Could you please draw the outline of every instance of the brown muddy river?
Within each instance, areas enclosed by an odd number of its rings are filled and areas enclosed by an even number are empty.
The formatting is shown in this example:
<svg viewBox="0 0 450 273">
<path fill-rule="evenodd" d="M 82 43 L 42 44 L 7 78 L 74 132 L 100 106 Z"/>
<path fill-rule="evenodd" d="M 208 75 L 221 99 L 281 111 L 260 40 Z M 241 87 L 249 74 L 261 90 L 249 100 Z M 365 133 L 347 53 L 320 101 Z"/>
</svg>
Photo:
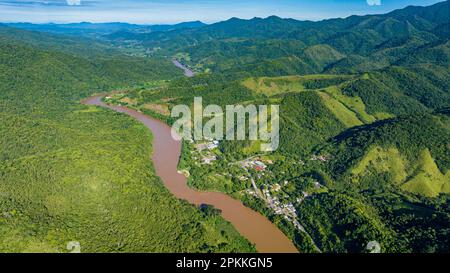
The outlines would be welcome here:
<svg viewBox="0 0 450 273">
<path fill-rule="evenodd" d="M 184 75 L 187 77 L 194 77 L 195 75 L 195 74 L 192 70 L 185 66 L 177 60 L 175 59 L 171 61 L 173 62 L 172 63 L 177 67 L 183 70 L 184 71 Z"/>
<path fill-rule="evenodd" d="M 262 215 L 243 205 L 241 201 L 235 199 L 225 194 L 216 192 L 201 192 L 194 190 L 187 185 L 187 180 L 185 176 L 178 173 L 177 168 L 178 163 L 181 152 L 181 142 L 173 139 L 171 135 L 171 128 L 163 122 L 149 117 L 139 112 L 125 107 L 117 106 L 107 105 L 101 101 L 102 96 L 95 96 L 83 101 L 84 104 L 102 106 L 131 116 L 141 122 L 150 129 L 153 135 L 153 149 L 152 160 L 157 174 L 171 193 L 180 199 L 184 199 L 191 203 L 196 205 L 207 204 L 221 210 L 223 218 L 232 223 L 239 233 L 255 245 L 258 251 L 262 253 L 293 253 L 298 251 L 290 240 L 272 223 Z"/>
</svg>

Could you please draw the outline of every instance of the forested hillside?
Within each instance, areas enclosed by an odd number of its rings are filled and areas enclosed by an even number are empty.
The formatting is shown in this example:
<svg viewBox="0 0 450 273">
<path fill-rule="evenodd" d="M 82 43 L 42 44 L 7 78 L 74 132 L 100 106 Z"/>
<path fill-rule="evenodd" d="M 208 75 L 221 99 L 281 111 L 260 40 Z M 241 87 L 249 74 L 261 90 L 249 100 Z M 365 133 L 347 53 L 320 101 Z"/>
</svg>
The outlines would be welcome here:
<svg viewBox="0 0 450 273">
<path fill-rule="evenodd" d="M 210 25 L 142 32 L 128 29 L 106 32 L 88 49 L 89 40 L 0 27 L 0 93 L 2 148 L 0 156 L 0 209 L 1 251 L 64 251 L 67 241 L 78 241 L 90 251 L 254 251 L 253 247 L 219 216 L 202 212 L 172 197 L 155 176 L 145 154 L 151 151 L 148 132 L 127 117 L 104 110 L 78 105 L 79 100 L 95 92 L 115 90 L 106 102 L 128 106 L 169 123 L 175 122 L 169 112 L 178 104 L 192 105 L 194 97 L 202 97 L 204 104 L 280 105 L 280 147 L 276 152 L 264 153 L 260 150 L 261 141 L 220 141 L 217 148 L 204 148 L 205 142 L 184 142 L 179 168 L 188 178 L 189 185 L 198 189 L 226 192 L 263 214 L 278 226 L 302 252 L 366 252 L 368 242 L 378 242 L 383 252 L 450 252 L 450 133 L 449 120 L 450 98 L 450 55 L 449 46 L 450 0 L 427 7 L 409 7 L 382 15 L 353 16 L 316 22 L 271 17 L 246 20 L 236 18 Z M 197 74 L 192 78 L 182 77 L 180 71 L 169 62 L 175 58 Z M 64 27 L 47 31 L 63 31 Z"/>
<path fill-rule="evenodd" d="M 427 54 L 427 60 L 439 58 L 439 62 L 448 65 L 448 31 L 445 30 L 449 23 L 450 3 L 446 1 L 427 7 L 411 7 L 382 15 L 353 16 L 343 19 L 331 19 L 318 22 L 283 19 L 275 16 L 245 20 L 236 18 L 199 28 L 140 34 L 134 34 L 130 37 L 124 33 L 114 33 L 105 37 L 113 41 L 132 40 L 150 49 L 158 48 L 162 54 L 182 52 L 186 62 L 199 68 L 238 73 L 248 73 L 261 76 L 266 75 L 271 76 L 330 72 L 337 73 L 362 72 L 383 68 L 398 62 L 406 63 L 411 58 L 419 58 Z"/>
<path fill-rule="evenodd" d="M 152 60 L 110 55 L 106 58 L 87 58 L 54 50 L 51 46 L 46 50 L 39 49 L 43 45 L 27 44 L 24 40 L 33 40 L 37 34 L 5 29 L 8 35 L 0 35 L 0 145 L 0 252 L 69 252 L 72 248 L 67 248 L 68 242 L 80 242 L 82 252 L 221 252 L 254 251 L 253 247 L 235 231 L 233 227 L 217 215 L 204 213 L 185 202 L 175 199 L 165 188 L 154 172 L 148 157 L 151 151 L 151 135 L 144 127 L 130 118 L 94 107 L 82 106 L 79 100 L 95 93 L 145 82 L 154 79 L 167 79 L 182 75 L 168 60 L 160 59 Z M 95 47 L 86 49 L 97 55 Z M 45 42 L 59 41 L 59 36 Z M 19 32 L 21 37 L 9 38 Z M 41 35 L 42 40 L 49 35 Z"/>
</svg>

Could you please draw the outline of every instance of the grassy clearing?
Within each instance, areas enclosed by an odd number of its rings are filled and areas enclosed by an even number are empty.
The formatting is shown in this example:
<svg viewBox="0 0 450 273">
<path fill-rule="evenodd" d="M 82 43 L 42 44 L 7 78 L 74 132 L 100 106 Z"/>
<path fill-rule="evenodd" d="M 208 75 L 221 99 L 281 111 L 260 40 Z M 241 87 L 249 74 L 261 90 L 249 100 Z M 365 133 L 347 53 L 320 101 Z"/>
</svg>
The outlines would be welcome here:
<svg viewBox="0 0 450 273">
<path fill-rule="evenodd" d="M 257 141 L 252 141 L 250 145 L 242 149 L 242 153 L 246 154 L 244 155 L 249 155 L 257 153 L 261 151 L 261 141 L 259 140 Z"/>
<path fill-rule="evenodd" d="M 406 168 L 405 169 L 406 163 L 405 161 L 397 149 L 395 148 L 384 149 L 380 147 L 375 147 L 370 150 L 358 164 L 358 165 L 351 170 L 352 178 L 353 182 L 358 182 L 361 178 L 369 173 L 389 173 L 395 183 L 400 183 L 404 181 L 407 177 Z"/>
<path fill-rule="evenodd" d="M 246 87 L 257 93 L 262 93 L 268 96 L 272 96 L 277 94 L 296 91 L 297 92 L 305 90 L 303 86 L 298 80 L 298 76 L 290 76 L 286 77 L 266 78 L 267 77 L 259 78 L 250 78 L 244 81 L 243 84 Z"/>
<path fill-rule="evenodd" d="M 203 176 L 202 177 L 201 181 L 192 181 L 190 182 L 195 183 L 195 188 L 200 189 L 198 190 L 211 191 L 209 190 L 218 191 L 225 191 L 229 188 L 230 190 L 233 186 L 233 181 L 222 175 L 215 173 L 208 173 Z"/>
<path fill-rule="evenodd" d="M 327 93 L 332 97 L 340 102 L 357 115 L 358 119 L 365 123 L 371 123 L 375 121 L 376 121 L 376 117 L 375 117 L 371 115 L 366 112 L 366 107 L 361 98 L 359 97 L 352 97 L 342 94 L 341 90 L 336 86 L 332 86 L 327 88 L 326 87 L 325 92 Z"/>
<path fill-rule="evenodd" d="M 414 177 L 410 179 L 402 185 L 402 189 L 412 192 L 421 194 L 430 197 L 434 197 L 442 193 L 450 193 L 450 170 L 445 175 L 441 173 L 437 166 L 428 149 L 422 151 L 420 156 L 420 160 Z"/>
<path fill-rule="evenodd" d="M 143 107 L 144 108 L 152 111 L 165 116 L 170 116 L 169 105 L 167 104 L 157 104 L 147 103 L 149 104 L 144 104 Z"/>
<path fill-rule="evenodd" d="M 282 94 L 296 92 L 302 92 L 310 90 L 318 91 L 319 95 L 326 106 L 346 127 L 352 127 L 373 122 L 380 119 L 385 119 L 393 116 L 386 113 L 378 113 L 371 115 L 366 112 L 366 107 L 361 98 L 348 96 L 344 95 L 341 91 L 340 86 L 344 83 L 354 78 L 353 76 L 343 75 L 323 75 L 290 76 L 276 77 L 271 77 L 249 78 L 243 81 L 242 84 L 254 92 L 259 94 L 263 94 L 269 97 Z"/>
<path fill-rule="evenodd" d="M 421 152 L 419 160 L 412 168 L 408 167 L 410 165 L 399 152 L 396 148 L 384 149 L 380 147 L 373 147 L 351 172 L 353 182 L 358 182 L 366 175 L 377 173 L 388 173 L 392 178 L 393 182 L 400 185 L 403 190 L 423 195 L 429 197 L 435 197 L 441 193 L 450 193 L 450 170 L 446 174 L 442 174 L 431 155 L 429 150 L 425 149 Z"/>
<path fill-rule="evenodd" d="M 355 112 L 351 111 L 347 107 L 337 100 L 331 97 L 331 96 L 324 92 L 320 92 L 318 93 L 326 107 L 347 127 L 351 127 L 358 126 L 364 124 L 358 118 Z"/>
<path fill-rule="evenodd" d="M 176 58 L 179 60 L 183 60 L 187 62 L 190 62 L 191 61 L 191 57 L 189 53 L 181 52 L 180 52 L 176 54 L 175 57 Z"/>
<path fill-rule="evenodd" d="M 338 80 L 338 82 L 343 81 L 350 78 L 350 76 L 342 75 L 313 75 L 299 76 L 294 76 L 270 77 L 251 78 L 247 79 L 242 82 L 243 85 L 256 93 L 261 93 L 267 96 L 273 96 L 279 94 L 291 92 L 300 92 L 308 90 L 326 87 L 335 84 Z"/>
</svg>

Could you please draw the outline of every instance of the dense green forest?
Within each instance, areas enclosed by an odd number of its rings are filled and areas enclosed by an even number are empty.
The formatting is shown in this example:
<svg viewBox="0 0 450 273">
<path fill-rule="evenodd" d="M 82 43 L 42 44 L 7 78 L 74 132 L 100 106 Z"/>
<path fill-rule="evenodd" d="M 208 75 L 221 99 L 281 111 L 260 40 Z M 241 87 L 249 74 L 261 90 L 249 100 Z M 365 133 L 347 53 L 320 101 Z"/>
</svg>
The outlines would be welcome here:
<svg viewBox="0 0 450 273">
<path fill-rule="evenodd" d="M 217 214 L 199 210 L 170 196 L 155 175 L 145 155 L 151 151 L 149 133 L 130 119 L 112 112 L 77 104 L 80 99 L 93 93 L 114 90 L 107 102 L 128 106 L 171 124 L 170 110 L 177 104 L 192 105 L 194 97 L 202 97 L 204 104 L 280 105 L 280 148 L 273 153 L 261 153 L 259 141 L 222 141 L 215 149 L 200 149 L 201 142 L 184 142 L 179 169 L 188 175 L 188 184 L 196 189 L 226 192 L 267 217 L 283 231 L 302 252 L 366 252 L 368 242 L 377 241 L 383 252 L 449 252 L 450 224 L 450 50 L 449 46 L 450 0 L 427 7 L 409 7 L 382 15 L 353 16 L 316 22 L 271 17 L 246 20 L 236 18 L 210 25 L 169 29 L 141 33 L 132 28 L 83 34 L 78 30 L 64 36 L 0 27 L 0 93 L 2 148 L 0 156 L 0 202 L 3 251 L 64 251 L 67 241 L 79 241 L 89 251 L 225 251 L 254 251 L 253 247 Z M 197 73 L 194 78 L 183 77 L 180 71 L 169 62 L 174 57 Z M 263 171 L 243 166 L 256 160 L 267 165 Z M 63 32 L 63 28 L 37 31 Z"/>
<path fill-rule="evenodd" d="M 153 60 L 111 55 L 106 57 L 91 48 L 93 54 L 103 56 L 98 58 L 85 58 L 52 49 L 45 51 L 35 47 L 35 42 L 28 44 L 18 40 L 34 40 L 38 34 L 21 31 L 21 38 L 12 40 L 2 35 L 0 40 L 0 133 L 1 137 L 0 172 L 0 252 L 68 252 L 67 244 L 73 241 L 80 242 L 82 252 L 241 252 L 254 251 L 253 246 L 238 234 L 233 227 L 219 216 L 204 213 L 186 202 L 177 200 L 168 192 L 155 174 L 147 156 L 151 153 L 151 135 L 144 127 L 130 118 L 91 106 L 83 106 L 77 102 L 93 93 L 137 84 L 153 79 L 168 79 L 182 75 L 168 60 L 159 59 Z"/>
</svg>

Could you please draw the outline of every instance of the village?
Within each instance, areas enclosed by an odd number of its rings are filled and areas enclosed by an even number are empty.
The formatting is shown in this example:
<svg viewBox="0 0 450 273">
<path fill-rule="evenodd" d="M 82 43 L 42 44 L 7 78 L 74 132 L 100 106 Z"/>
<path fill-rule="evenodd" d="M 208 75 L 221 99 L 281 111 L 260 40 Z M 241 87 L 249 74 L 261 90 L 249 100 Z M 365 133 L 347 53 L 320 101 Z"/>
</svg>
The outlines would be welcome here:
<svg viewBox="0 0 450 273">
<path fill-rule="evenodd" d="M 264 156 L 253 156 L 237 162 L 228 162 L 230 166 L 238 166 L 242 171 L 237 177 L 238 180 L 243 182 L 251 180 L 251 188 L 247 188 L 244 193 L 264 201 L 269 208 L 277 215 L 281 216 L 295 227 L 302 232 L 307 233 L 304 228 L 297 220 L 297 211 L 295 207 L 295 203 L 300 204 L 306 199 L 312 196 L 316 192 L 324 191 L 326 188 L 317 181 L 313 181 L 311 191 L 302 191 L 300 195 L 292 199 L 283 189 L 292 183 L 286 180 L 282 182 L 274 183 L 269 183 L 264 177 L 272 175 L 269 166 L 275 164 L 274 160 Z M 215 140 L 206 140 L 208 141 L 194 142 L 192 143 L 194 147 L 190 152 L 195 164 L 206 165 L 212 165 L 215 161 L 219 160 L 219 149 L 220 142 Z M 322 155 L 317 156 L 315 155 L 308 159 L 312 161 L 326 162 L 328 158 Z M 300 160 L 298 164 L 303 165 L 306 163 Z"/>
</svg>

